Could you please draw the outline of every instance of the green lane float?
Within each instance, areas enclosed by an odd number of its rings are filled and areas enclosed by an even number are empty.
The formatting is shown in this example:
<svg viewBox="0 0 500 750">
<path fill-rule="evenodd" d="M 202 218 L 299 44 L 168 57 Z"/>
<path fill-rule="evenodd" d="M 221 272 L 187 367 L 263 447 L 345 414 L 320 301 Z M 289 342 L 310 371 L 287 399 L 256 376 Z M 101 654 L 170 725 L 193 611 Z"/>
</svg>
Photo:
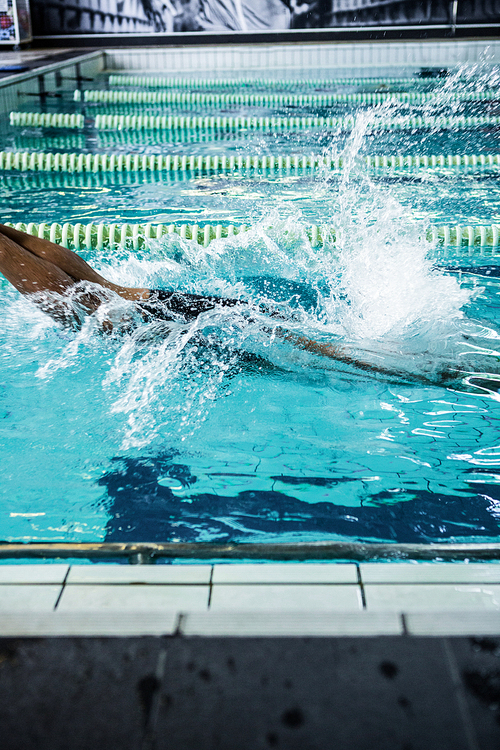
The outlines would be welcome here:
<svg viewBox="0 0 500 750">
<path fill-rule="evenodd" d="M 240 117 L 224 116 L 120 115 L 97 114 L 95 120 L 95 127 L 100 130 L 156 130 L 204 130 L 229 132 L 239 130 L 260 130 L 269 132 L 311 129 L 309 128 L 335 129 L 346 131 L 352 130 L 356 124 L 357 118 L 353 116 L 343 117 Z M 406 116 L 376 120 L 366 126 L 368 131 L 432 129 L 452 129 L 456 130 L 467 129 L 483 126 L 495 126 L 500 124 L 500 116 Z"/>
<path fill-rule="evenodd" d="M 500 166 L 500 154 L 475 154 L 419 155 L 405 155 L 400 154 L 391 156 L 383 155 L 371 155 L 365 157 L 365 163 L 367 167 L 377 170 L 380 169 L 430 169 L 471 168 L 492 168 Z"/>
<path fill-rule="evenodd" d="M 54 114 L 30 112 L 18 112 L 12 111 L 10 114 L 10 124 L 13 126 L 37 126 L 57 128 L 84 128 L 84 116 L 81 114 L 76 114 L 62 113 Z"/>
<path fill-rule="evenodd" d="M 20 151 L 13 152 L 3 151 L 0 155 L 0 170 L 60 172 L 77 173 L 124 172 L 204 172 L 231 173 L 236 171 L 263 170 L 282 172 L 303 169 L 341 171 L 344 165 L 344 158 L 338 155 L 298 154 L 200 154 L 142 154 L 121 152 L 100 154 L 68 153 L 55 153 Z M 485 169 L 500 167 L 500 154 L 398 155 L 369 155 L 356 161 L 358 165 L 373 170 L 447 169 L 454 168 Z"/>
<path fill-rule="evenodd" d="M 358 78 L 316 79 L 281 79 L 259 78 L 241 78 L 225 79 L 221 78 L 199 79 L 175 77 L 121 75 L 111 74 L 108 80 L 110 86 L 127 86 L 157 88 L 176 88 L 180 89 L 197 88 L 201 89 L 208 88 L 240 88 L 246 86 L 256 87 L 261 86 L 273 88 L 289 88 L 298 86 L 323 87 L 335 85 L 393 85 L 408 84 L 424 81 L 420 78 L 410 77 L 398 77 L 388 78 L 378 77 Z M 429 83 L 427 78 L 424 83 Z"/>
<path fill-rule="evenodd" d="M 328 106 L 339 103 L 354 104 L 380 104 L 391 100 L 404 103 L 417 104 L 435 101 L 439 93 L 433 92 L 376 92 L 305 94 L 267 93 L 252 93 L 244 92 L 229 94 L 199 93 L 166 91 L 134 91 L 102 90 L 87 90 L 83 92 L 76 90 L 73 97 L 75 101 L 83 101 L 87 103 L 154 105 L 175 105 L 187 107 L 209 106 L 216 107 L 239 106 L 267 106 L 271 107 L 288 106 Z M 481 91 L 445 92 L 446 101 L 480 101 L 498 99 L 500 95 L 496 90 Z"/>
<path fill-rule="evenodd" d="M 214 240 L 233 237 L 251 230 L 247 225 L 236 226 L 185 224 L 114 224 L 92 223 L 88 224 L 52 223 L 28 223 L 7 224 L 32 235 L 58 243 L 75 250 L 96 248 L 101 249 L 106 246 L 123 245 L 131 244 L 135 248 L 141 247 L 149 240 L 157 240 L 169 235 L 176 235 L 183 239 L 193 241 L 206 247 Z M 468 248 L 470 252 L 476 248 L 498 248 L 500 244 L 500 223 L 476 226 L 449 225 L 428 227 L 425 237 L 428 241 L 446 248 Z M 320 245 L 325 241 L 336 242 L 336 228 L 311 225 L 304 229 L 313 247 Z"/>
</svg>

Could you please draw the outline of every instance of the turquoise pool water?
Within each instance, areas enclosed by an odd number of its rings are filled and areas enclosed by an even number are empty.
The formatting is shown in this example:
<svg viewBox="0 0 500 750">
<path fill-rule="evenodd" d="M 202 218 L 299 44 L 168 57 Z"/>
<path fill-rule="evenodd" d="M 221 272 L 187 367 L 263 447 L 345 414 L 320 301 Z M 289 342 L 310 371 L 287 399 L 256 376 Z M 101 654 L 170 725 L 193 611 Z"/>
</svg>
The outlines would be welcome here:
<svg viewBox="0 0 500 750">
<path fill-rule="evenodd" d="M 90 120 L 103 105 L 78 104 L 68 99 L 47 105 L 55 110 L 84 111 L 89 121 L 82 133 L 35 128 L 11 129 L 4 122 L 1 137 L 3 150 L 163 153 L 342 153 L 348 165 L 342 172 L 257 170 L 230 174 L 62 174 L 3 172 L 1 189 L 4 222 L 82 222 L 245 223 L 253 227 L 246 235 L 212 242 L 207 249 L 173 235 L 135 251 L 130 247 L 85 251 L 83 256 L 113 281 L 132 286 L 164 287 L 241 298 L 252 310 L 224 308 L 205 313 L 191 326 L 140 323 L 132 306 L 116 297 L 100 311 L 115 320 L 134 318 L 134 329 L 101 334 L 98 317 L 88 318 L 78 332 L 63 329 L 2 281 L 0 288 L 0 433 L 2 464 L 0 538 L 7 540 L 88 541 L 302 541 L 332 539 L 408 541 L 477 541 L 498 538 L 500 509 L 498 423 L 500 364 L 498 313 L 500 286 L 498 249 L 437 249 L 425 240 L 425 228 L 432 223 L 475 225 L 500 223 L 499 169 L 366 171 L 361 160 L 368 154 L 498 153 L 498 128 L 486 127 L 473 130 L 374 132 L 370 123 L 410 109 L 399 104 L 341 109 L 359 115 L 355 131 L 214 134 L 209 132 L 95 131 Z M 462 87 L 492 88 L 499 78 L 496 71 L 475 69 L 447 79 L 415 81 L 408 88 L 441 90 L 437 103 L 411 108 L 411 112 L 496 113 L 497 101 L 460 103 L 448 96 Z M 287 319 L 286 329 L 316 341 L 337 344 L 363 367 L 333 360 L 296 348 L 280 334 L 269 308 Z M 310 223 L 335 225 L 341 232 L 339 241 L 312 248 L 305 231 Z M 106 88 L 104 77 L 94 86 Z"/>
</svg>

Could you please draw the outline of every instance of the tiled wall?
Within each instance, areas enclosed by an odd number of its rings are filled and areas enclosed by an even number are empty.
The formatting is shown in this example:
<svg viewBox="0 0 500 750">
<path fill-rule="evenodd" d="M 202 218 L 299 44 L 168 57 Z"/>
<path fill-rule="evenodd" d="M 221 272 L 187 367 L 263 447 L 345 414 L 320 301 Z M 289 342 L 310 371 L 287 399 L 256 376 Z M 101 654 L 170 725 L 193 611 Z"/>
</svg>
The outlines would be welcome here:
<svg viewBox="0 0 500 750">
<path fill-rule="evenodd" d="M 393 66 L 402 66 L 410 69 L 422 66 L 452 66 L 462 63 L 475 63 L 483 59 L 492 62 L 500 62 L 500 40 L 476 40 L 466 41 L 360 42 L 356 43 L 296 44 L 270 45 L 261 44 L 247 45 L 226 45 L 218 47 L 160 47 L 137 49 L 111 49 L 106 51 L 106 68 L 110 70 L 155 71 L 164 75 L 183 73 L 200 73 L 205 75 L 219 71 L 259 74 L 267 70 L 292 69 L 297 72 L 320 69 L 330 72 L 349 71 L 349 75 L 386 75 Z"/>
</svg>

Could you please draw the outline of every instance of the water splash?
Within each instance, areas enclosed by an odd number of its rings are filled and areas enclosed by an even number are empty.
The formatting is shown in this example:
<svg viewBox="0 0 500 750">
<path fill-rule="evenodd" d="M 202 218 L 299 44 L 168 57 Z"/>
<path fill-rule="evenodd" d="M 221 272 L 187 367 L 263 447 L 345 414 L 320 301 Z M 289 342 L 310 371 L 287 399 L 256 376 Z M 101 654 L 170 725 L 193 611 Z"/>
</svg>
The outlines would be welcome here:
<svg viewBox="0 0 500 750">
<path fill-rule="evenodd" d="M 472 291 L 460 288 L 456 279 L 435 270 L 420 226 L 409 226 L 409 216 L 392 196 L 365 179 L 362 188 L 347 177 L 335 193 L 327 183 L 320 186 L 332 204 L 332 222 L 337 228 L 337 240 L 319 248 L 311 247 L 300 212 L 283 218 L 276 212 L 242 236 L 212 242 L 207 249 L 175 236 L 156 241 L 142 256 L 126 253 L 108 269 L 97 263 L 98 269 L 124 285 L 152 287 L 162 285 L 191 292 L 236 297 L 248 303 L 248 315 L 244 310 L 225 308 L 207 312 L 190 325 L 143 323 L 133 305 L 109 294 L 96 315 L 85 318 L 79 331 L 58 339 L 58 345 L 39 366 L 35 375 L 42 380 L 54 379 L 61 370 L 79 368 L 89 357 L 98 355 L 105 409 L 122 424 L 122 449 L 140 448 L 166 439 L 183 442 L 202 426 L 215 402 L 229 391 L 232 382 L 242 370 L 241 352 L 248 352 L 292 373 L 312 369 L 334 370 L 337 363 L 310 353 L 297 351 L 285 337 L 273 334 L 278 327 L 325 343 L 339 342 L 355 359 L 418 378 L 442 367 L 442 357 L 453 360 L 464 310 Z M 125 330 L 103 336 L 102 321 L 126 321 Z M 363 140 L 354 131 L 352 141 L 353 152 Z"/>
<path fill-rule="evenodd" d="M 32 342 L 39 337 L 54 335 L 54 346 L 42 350 L 36 374 L 40 381 L 56 378 L 61 371 L 79 368 L 90 354 L 98 360 L 105 411 L 120 421 L 124 448 L 138 448 L 169 436 L 183 441 L 202 425 L 215 401 L 225 395 L 241 369 L 241 351 L 272 362 L 283 371 L 296 373 L 315 368 L 335 372 L 338 363 L 310 352 L 299 351 L 276 329 L 283 328 L 321 343 L 337 343 L 355 359 L 390 372 L 431 379 L 449 366 L 475 368 L 475 357 L 496 357 L 495 349 L 481 343 L 485 331 L 466 318 L 467 307 L 481 291 L 459 285 L 458 279 L 437 269 L 432 258 L 433 247 L 425 239 L 425 224 L 414 220 L 414 211 L 398 201 L 390 187 L 375 183 L 362 165 L 373 124 L 388 117 L 412 113 L 410 105 L 388 99 L 384 104 L 358 112 L 355 127 L 347 137 L 332 138 L 330 152 L 342 151 L 344 165 L 340 179 L 322 171 L 313 187 L 315 202 L 328 207 L 329 225 L 335 226 L 335 241 L 327 238 L 323 247 L 312 247 L 306 232 L 307 220 L 301 212 L 282 201 L 246 234 L 211 242 L 207 248 L 173 235 L 150 243 L 146 250 L 134 254 L 123 248 L 110 263 L 103 253 L 90 260 L 109 279 L 126 286 L 167 287 L 196 293 L 238 298 L 248 303 L 249 315 L 237 310 L 214 310 L 187 326 L 144 323 L 132 304 L 108 295 L 98 313 L 82 321 L 79 331 L 65 335 L 37 312 L 35 327 L 28 327 L 28 302 L 13 303 Z M 424 106 L 424 115 L 463 105 L 453 96 L 460 86 L 492 87 L 498 73 L 478 67 L 472 70 L 460 68 L 436 87 L 436 96 Z M 112 320 L 116 330 L 110 337 L 101 334 L 104 320 Z M 9 341 L 17 335 L 13 325 Z"/>
</svg>

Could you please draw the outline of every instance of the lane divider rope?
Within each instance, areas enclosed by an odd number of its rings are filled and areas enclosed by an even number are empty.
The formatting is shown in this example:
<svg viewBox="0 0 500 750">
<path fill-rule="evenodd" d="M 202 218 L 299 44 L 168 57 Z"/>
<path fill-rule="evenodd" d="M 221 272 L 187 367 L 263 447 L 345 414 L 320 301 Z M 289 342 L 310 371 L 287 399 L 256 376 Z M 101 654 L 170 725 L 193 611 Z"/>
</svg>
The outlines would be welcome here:
<svg viewBox="0 0 500 750">
<path fill-rule="evenodd" d="M 142 155 L 135 153 L 86 154 L 82 153 L 55 153 L 20 151 L 11 152 L 1 151 L 0 156 L 0 170 L 67 172 L 71 173 L 98 172 L 204 171 L 229 172 L 256 169 L 284 172 L 296 169 L 315 169 L 342 170 L 345 159 L 341 156 L 327 156 L 315 154 L 233 154 L 229 155 L 193 154 L 156 154 Z M 380 155 L 369 155 L 357 161 L 369 169 L 382 169 L 475 168 L 492 168 L 500 165 L 500 154 L 486 154 L 410 155 L 399 154 L 394 156 Z"/>
<path fill-rule="evenodd" d="M 82 93 L 78 88 L 73 95 L 73 100 L 91 103 L 128 104 L 159 104 L 189 106 L 197 107 L 201 105 L 218 106 L 222 107 L 243 105 L 256 106 L 282 106 L 286 105 L 301 106 L 326 106 L 336 103 L 350 103 L 377 104 L 392 100 L 406 103 L 419 104 L 436 100 L 441 92 L 380 92 L 301 94 L 271 93 L 239 93 L 227 94 L 172 92 L 97 90 L 86 90 Z M 462 91 L 446 92 L 444 98 L 448 101 L 480 101 L 498 99 L 500 94 L 497 90 L 485 90 L 483 91 Z"/>
<path fill-rule="evenodd" d="M 274 88 L 283 87 L 307 86 L 316 87 L 338 85 L 365 85 L 413 84 L 418 81 L 426 83 L 440 79 L 415 77 L 370 77 L 307 79 L 308 78 L 296 79 L 242 78 L 230 78 L 226 79 L 220 78 L 200 79 L 172 77 L 120 75 L 110 74 L 109 79 L 109 86 L 127 86 L 161 88 L 222 88 L 250 86 L 266 86 Z"/>
<path fill-rule="evenodd" d="M 97 129 L 121 130 L 119 129 L 206 130 L 231 131 L 243 129 L 275 131 L 316 128 L 333 128 L 350 131 L 356 125 L 356 117 L 269 117 L 185 116 L 113 115 L 97 114 L 94 124 Z M 432 117 L 406 116 L 371 122 L 367 129 L 374 131 L 387 130 L 438 129 L 467 129 L 480 126 L 500 125 L 500 116 L 438 116 Z M 84 115 L 68 114 L 44 114 L 29 112 L 10 112 L 10 125 L 21 126 L 28 125 L 50 127 L 84 128 Z"/>
<path fill-rule="evenodd" d="M 37 237 L 48 239 L 75 250 L 95 248 L 99 250 L 108 245 L 123 245 L 131 241 L 134 248 L 142 246 L 147 239 L 160 239 L 167 235 L 177 235 L 183 239 L 192 240 L 206 247 L 213 240 L 231 237 L 247 232 L 251 228 L 246 225 L 205 225 L 145 224 L 59 223 L 17 223 L 8 225 Z M 500 244 L 500 224 L 491 224 L 478 226 L 446 225 L 442 226 L 432 225 L 426 231 L 425 235 L 427 240 L 445 247 L 463 247 L 474 248 L 487 247 L 498 248 Z M 325 241 L 336 242 L 336 229 L 332 227 L 321 227 L 316 224 L 303 228 L 313 247 L 320 245 Z"/>
<path fill-rule="evenodd" d="M 33 126 L 71 128 L 84 128 L 84 116 L 80 114 L 59 113 L 55 114 L 30 112 L 13 112 L 10 113 L 10 124 L 14 126 L 25 126 L 23 125 Z"/>
<path fill-rule="evenodd" d="M 296 130 L 313 128 L 349 130 L 354 128 L 357 120 L 356 116 L 340 117 L 272 117 L 184 116 L 114 115 L 98 114 L 95 119 L 95 128 L 116 130 L 123 129 L 207 130 L 228 131 L 243 129 L 271 131 Z M 438 116 L 432 117 L 406 116 L 371 122 L 366 129 L 374 131 L 387 130 L 440 129 L 469 129 L 474 127 L 500 125 L 500 116 Z"/>
</svg>

